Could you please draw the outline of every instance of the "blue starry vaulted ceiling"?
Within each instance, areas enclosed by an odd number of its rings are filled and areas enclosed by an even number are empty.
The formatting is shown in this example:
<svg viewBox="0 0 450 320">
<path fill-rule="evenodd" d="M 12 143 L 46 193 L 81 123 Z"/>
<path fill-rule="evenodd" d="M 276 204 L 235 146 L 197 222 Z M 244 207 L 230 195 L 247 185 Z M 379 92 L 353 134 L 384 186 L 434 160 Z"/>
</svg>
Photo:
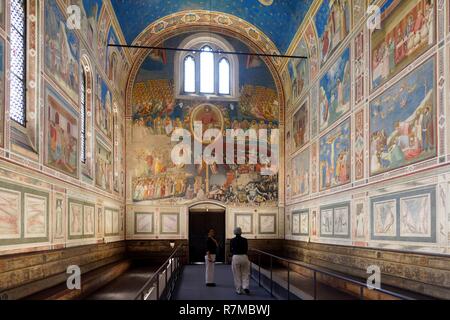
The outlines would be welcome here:
<svg viewBox="0 0 450 320">
<path fill-rule="evenodd" d="M 313 0 L 111 0 L 127 43 L 131 44 L 136 37 L 150 24 L 163 17 L 180 11 L 189 10 L 209 10 L 221 12 L 234 15 L 254 25 L 264 32 L 274 43 L 278 48 L 280 52 L 284 53 L 288 48 L 299 27 L 306 15 Z"/>
</svg>

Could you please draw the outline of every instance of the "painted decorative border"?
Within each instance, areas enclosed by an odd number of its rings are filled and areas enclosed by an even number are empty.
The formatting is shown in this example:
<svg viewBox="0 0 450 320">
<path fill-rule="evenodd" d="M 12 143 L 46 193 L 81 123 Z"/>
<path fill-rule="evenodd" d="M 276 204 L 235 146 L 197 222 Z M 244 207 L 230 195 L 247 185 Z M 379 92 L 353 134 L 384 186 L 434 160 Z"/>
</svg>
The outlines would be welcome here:
<svg viewBox="0 0 450 320">
<path fill-rule="evenodd" d="M 63 195 L 57 193 L 55 197 L 54 204 L 54 228 L 53 239 L 64 239 L 65 233 L 65 219 L 66 215 L 65 212 L 66 208 L 65 203 L 65 199 Z M 57 209 L 59 208 L 60 210 Z"/>
<path fill-rule="evenodd" d="M 0 88 L 0 143 L 0 147 L 4 147 L 4 140 L 5 118 L 6 95 L 6 52 L 7 48 L 5 40 L 0 36 L 0 48 L 2 60 L 0 63 L 3 67 L 0 71 L 0 83 L 2 84 Z M 0 6 L 4 5 L 4 2 L 0 1 Z"/>
</svg>

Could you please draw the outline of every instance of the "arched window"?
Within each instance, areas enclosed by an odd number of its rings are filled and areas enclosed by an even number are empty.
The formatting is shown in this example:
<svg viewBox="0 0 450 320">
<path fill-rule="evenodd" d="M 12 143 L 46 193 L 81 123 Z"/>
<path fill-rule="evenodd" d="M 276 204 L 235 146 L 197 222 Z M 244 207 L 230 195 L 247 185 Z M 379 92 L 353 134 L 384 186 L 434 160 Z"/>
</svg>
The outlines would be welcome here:
<svg viewBox="0 0 450 320">
<path fill-rule="evenodd" d="M 206 97 L 214 99 L 229 99 L 234 101 L 238 98 L 239 90 L 239 60 L 237 56 L 225 53 L 234 51 L 234 48 L 224 38 L 213 34 L 199 33 L 188 37 L 180 44 L 180 48 L 188 49 L 182 52 L 177 52 L 175 56 L 175 85 L 178 98 L 191 98 Z"/>
<path fill-rule="evenodd" d="M 81 162 L 85 164 L 86 162 L 86 117 L 87 111 L 86 107 L 87 95 L 86 97 L 87 92 L 86 73 L 82 72 L 81 83 L 80 106 L 81 106 L 80 111 L 81 125 L 80 123 L 81 130 L 80 149 L 81 147 L 80 156 Z"/>
<path fill-rule="evenodd" d="M 10 118 L 24 127 L 26 127 L 26 43 L 26 0 L 11 0 L 10 16 L 11 26 L 11 32 L 10 39 L 11 47 L 10 51 L 11 61 L 10 94 Z"/>
<path fill-rule="evenodd" d="M 230 65 L 228 59 L 224 58 L 222 58 L 219 63 L 219 94 L 229 95 L 230 93 Z"/>
<path fill-rule="evenodd" d="M 184 92 L 189 93 L 195 93 L 196 91 L 196 68 L 195 59 L 191 56 L 187 56 L 184 60 Z"/>
<path fill-rule="evenodd" d="M 212 48 L 208 46 L 204 46 L 201 51 L 200 56 L 200 93 L 208 94 L 212 94 L 216 91 L 214 89 L 215 83 L 215 69 L 214 56 Z"/>
</svg>

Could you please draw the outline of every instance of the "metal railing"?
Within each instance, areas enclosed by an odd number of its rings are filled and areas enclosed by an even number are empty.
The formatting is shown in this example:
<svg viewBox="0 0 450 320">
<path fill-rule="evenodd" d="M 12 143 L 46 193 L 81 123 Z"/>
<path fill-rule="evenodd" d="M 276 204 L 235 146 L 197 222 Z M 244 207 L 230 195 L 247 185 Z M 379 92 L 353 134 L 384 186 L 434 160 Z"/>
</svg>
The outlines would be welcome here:
<svg viewBox="0 0 450 320">
<path fill-rule="evenodd" d="M 162 265 L 144 285 L 139 291 L 135 297 L 135 300 L 168 300 L 170 299 L 181 271 L 183 264 L 184 253 L 182 244 L 173 251 L 173 252 L 167 260 Z"/>
<path fill-rule="evenodd" d="M 260 287 L 262 287 L 268 291 L 274 297 L 274 279 L 273 281 L 274 268 L 273 264 L 275 260 L 284 262 L 287 269 L 287 299 L 291 300 L 291 266 L 297 266 L 313 272 L 313 299 L 318 301 L 318 282 L 317 275 L 320 274 L 335 278 L 357 286 L 359 287 L 359 299 L 364 300 L 365 289 L 369 290 L 367 283 L 362 282 L 351 278 L 341 274 L 326 270 L 317 268 L 303 263 L 294 261 L 256 249 L 250 249 L 249 251 L 257 254 L 258 258 L 257 257 L 258 262 L 257 266 L 258 270 L 258 279 L 256 279 Z M 270 278 L 270 284 L 269 289 L 261 285 L 261 256 L 265 256 L 270 258 L 269 266 Z M 403 300 L 415 300 L 414 298 L 407 296 L 388 290 L 380 288 L 373 288 L 372 290 Z"/>
</svg>

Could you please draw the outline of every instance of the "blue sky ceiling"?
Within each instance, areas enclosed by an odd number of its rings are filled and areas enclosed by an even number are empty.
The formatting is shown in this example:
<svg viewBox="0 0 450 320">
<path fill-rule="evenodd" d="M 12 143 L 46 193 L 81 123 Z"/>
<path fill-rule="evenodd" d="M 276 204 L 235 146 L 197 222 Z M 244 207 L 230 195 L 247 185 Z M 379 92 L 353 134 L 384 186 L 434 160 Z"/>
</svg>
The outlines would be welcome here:
<svg viewBox="0 0 450 320">
<path fill-rule="evenodd" d="M 150 24 L 159 19 L 170 14 L 186 10 L 210 10 L 222 12 L 234 15 L 243 19 L 254 25 L 264 32 L 275 44 L 281 53 L 285 52 L 295 35 L 298 28 L 302 22 L 313 0 L 274 0 L 271 5 L 264 5 L 261 3 L 270 3 L 270 0 L 111 0 L 127 43 L 131 44 L 136 37 Z"/>
</svg>

